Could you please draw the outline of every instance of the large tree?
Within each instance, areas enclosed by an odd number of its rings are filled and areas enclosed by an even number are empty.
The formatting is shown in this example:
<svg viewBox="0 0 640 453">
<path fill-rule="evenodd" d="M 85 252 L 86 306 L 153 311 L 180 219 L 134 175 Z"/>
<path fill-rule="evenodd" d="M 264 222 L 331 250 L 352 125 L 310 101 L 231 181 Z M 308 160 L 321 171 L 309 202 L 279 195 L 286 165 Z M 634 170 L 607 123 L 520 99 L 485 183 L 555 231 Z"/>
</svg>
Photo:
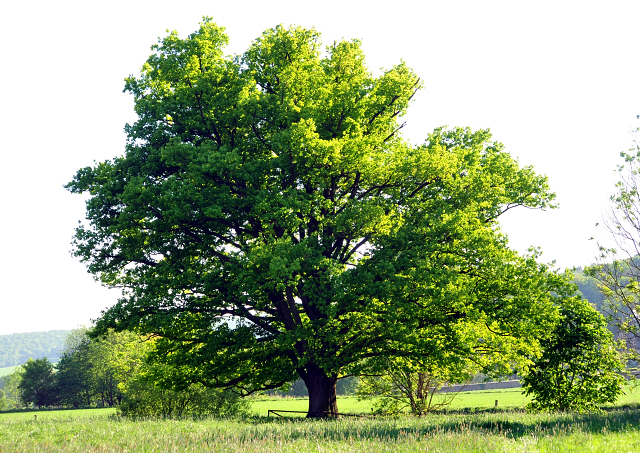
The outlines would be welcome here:
<svg viewBox="0 0 640 453">
<path fill-rule="evenodd" d="M 138 120 L 125 128 L 129 138 L 124 155 L 80 170 L 67 187 L 72 193 L 88 193 L 87 221 L 76 229 L 74 252 L 104 284 L 123 288 L 123 297 L 98 320 L 95 333 L 127 329 L 157 336 L 155 359 L 180 371 L 165 378 L 178 388 L 197 381 L 209 386 L 232 387 L 243 393 L 278 387 L 300 376 L 309 390 L 309 417 L 337 414 L 335 387 L 340 377 L 361 372 L 378 357 L 397 356 L 435 365 L 470 357 L 484 367 L 504 371 L 538 351 L 538 341 L 558 318 L 555 298 L 569 291 L 565 279 L 536 262 L 537 254 L 523 258 L 509 248 L 499 228 L 498 217 L 513 207 L 546 208 L 553 203 L 544 177 L 518 165 L 486 131 L 436 129 L 422 145 L 412 146 L 402 138 L 400 120 L 422 82 L 403 62 L 375 76 L 367 69 L 359 41 L 342 41 L 323 49 L 316 30 L 277 27 L 264 32 L 242 56 L 224 56 L 223 46 L 228 42 L 223 30 L 206 18 L 197 32 L 182 40 L 175 32 L 160 40 L 138 76 L 126 78 L 125 91 L 133 93 Z"/>
</svg>

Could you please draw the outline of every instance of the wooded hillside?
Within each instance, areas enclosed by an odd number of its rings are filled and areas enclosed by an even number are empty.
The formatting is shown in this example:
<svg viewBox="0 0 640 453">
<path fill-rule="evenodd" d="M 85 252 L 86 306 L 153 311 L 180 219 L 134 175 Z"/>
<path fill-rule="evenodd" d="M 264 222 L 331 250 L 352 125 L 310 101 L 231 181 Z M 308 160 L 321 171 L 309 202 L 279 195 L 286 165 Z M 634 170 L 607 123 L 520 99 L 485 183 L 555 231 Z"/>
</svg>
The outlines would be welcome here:
<svg viewBox="0 0 640 453">
<path fill-rule="evenodd" d="M 604 298 L 603 294 L 598 288 L 596 279 L 584 274 L 582 266 L 575 269 L 573 281 L 578 287 L 578 291 L 580 295 L 594 305 L 596 309 L 602 313 L 605 313 Z"/>
<path fill-rule="evenodd" d="M 54 330 L 45 332 L 38 332 L 20 333 L 8 335 L 0 335 L 0 367 L 6 367 L 24 364 L 30 358 L 36 359 L 46 357 L 52 362 L 56 362 L 59 358 L 66 337 L 70 331 L 68 330 Z"/>
</svg>

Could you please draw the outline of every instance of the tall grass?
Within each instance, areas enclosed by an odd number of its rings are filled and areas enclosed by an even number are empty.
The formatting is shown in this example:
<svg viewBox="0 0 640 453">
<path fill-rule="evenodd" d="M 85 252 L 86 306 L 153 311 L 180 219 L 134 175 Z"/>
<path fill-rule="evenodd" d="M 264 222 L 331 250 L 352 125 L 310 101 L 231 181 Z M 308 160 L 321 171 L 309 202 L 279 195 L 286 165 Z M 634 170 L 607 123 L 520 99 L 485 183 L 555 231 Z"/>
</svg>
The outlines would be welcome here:
<svg viewBox="0 0 640 453">
<path fill-rule="evenodd" d="M 523 412 L 487 412 L 472 414 L 455 413 L 431 415 L 418 419 L 411 417 L 326 420 L 288 419 L 268 419 L 256 416 L 239 419 L 166 420 L 152 419 L 134 421 L 101 412 L 76 415 L 60 412 L 44 417 L 38 413 L 38 419 L 4 415 L 0 420 L 0 452 L 197 452 L 201 451 L 230 452 L 244 451 L 249 452 L 389 452 L 434 451 L 444 452 L 547 451 L 613 452 L 640 451 L 640 408 L 635 406 L 610 410 L 601 414 L 530 414 Z"/>
<path fill-rule="evenodd" d="M 545 452 L 550 451 L 601 452 L 640 451 L 640 407 L 629 402 L 638 401 L 638 394 L 628 389 L 623 401 L 627 406 L 607 407 L 603 414 L 528 414 L 522 409 L 527 400 L 518 389 L 461 393 L 451 408 L 444 412 L 417 419 L 412 417 L 384 418 L 346 418 L 338 420 L 309 420 L 302 418 L 264 418 L 268 409 L 307 410 L 307 399 L 278 398 L 258 399 L 253 402 L 254 416 L 229 420 L 216 418 L 171 420 L 149 419 L 136 421 L 116 416 L 113 409 L 41 411 L 0 414 L 0 452 L 197 452 L 201 451 L 228 452 L 244 451 L 251 452 L 401 452 L 425 451 L 452 452 Z M 339 402 L 341 413 L 370 413 L 370 402 L 342 397 Z M 496 398 L 499 402 L 498 408 L 494 408 Z"/>
</svg>

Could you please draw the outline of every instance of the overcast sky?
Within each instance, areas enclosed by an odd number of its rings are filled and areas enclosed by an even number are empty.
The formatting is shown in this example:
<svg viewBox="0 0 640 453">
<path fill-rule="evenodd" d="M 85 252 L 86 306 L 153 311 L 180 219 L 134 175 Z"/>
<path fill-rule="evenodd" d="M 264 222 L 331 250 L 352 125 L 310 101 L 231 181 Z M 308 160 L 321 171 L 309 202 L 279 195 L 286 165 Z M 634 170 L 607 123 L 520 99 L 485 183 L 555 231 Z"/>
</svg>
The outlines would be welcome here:
<svg viewBox="0 0 640 453">
<path fill-rule="evenodd" d="M 542 247 L 544 261 L 555 260 L 560 268 L 589 264 L 596 254 L 596 244 L 588 238 L 604 239 L 605 233 L 594 226 L 600 221 L 609 195 L 613 192 L 620 152 L 630 147 L 630 130 L 639 126 L 636 115 L 640 114 L 639 1 L 631 1 L 402 1 L 241 1 L 125 1 L 95 2 L 51 1 L 4 2 L 0 10 L 0 36 L 2 44 L 0 120 L 2 176 L 0 180 L 2 256 L 0 278 L 0 334 L 73 328 L 87 323 L 116 301 L 119 292 L 102 288 L 69 253 L 74 226 L 84 215 L 83 197 L 69 194 L 62 187 L 79 168 L 121 154 L 125 143 L 124 124 L 135 120 L 131 95 L 122 93 L 124 77 L 137 73 L 150 53 L 149 47 L 170 28 L 184 37 L 196 30 L 203 14 L 226 28 L 230 37 L 229 54 L 242 53 L 261 32 L 278 24 L 316 27 L 326 44 L 342 39 L 361 39 L 370 69 L 376 71 L 405 60 L 426 83 L 407 114 L 405 136 L 415 143 L 423 142 L 430 130 L 442 125 L 488 128 L 519 162 L 547 175 L 561 208 L 544 212 L 524 210 L 509 212 L 502 223 L 513 247 L 524 252 L 531 245 Z"/>
</svg>

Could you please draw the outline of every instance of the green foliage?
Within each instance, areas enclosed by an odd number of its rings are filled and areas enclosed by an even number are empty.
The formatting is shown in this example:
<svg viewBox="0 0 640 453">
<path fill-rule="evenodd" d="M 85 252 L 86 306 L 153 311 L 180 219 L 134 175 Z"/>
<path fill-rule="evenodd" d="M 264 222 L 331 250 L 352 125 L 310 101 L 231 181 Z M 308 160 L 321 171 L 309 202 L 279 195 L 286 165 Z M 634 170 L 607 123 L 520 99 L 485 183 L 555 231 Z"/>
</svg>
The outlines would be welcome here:
<svg viewBox="0 0 640 453">
<path fill-rule="evenodd" d="M 4 411 L 8 409 L 9 409 L 9 400 L 3 389 L 0 388 L 0 411 Z"/>
<path fill-rule="evenodd" d="M 152 358 L 180 372 L 165 381 L 176 389 L 199 381 L 215 387 L 235 387 L 246 394 L 262 389 L 276 389 L 300 376 L 310 392 L 310 414 L 336 413 L 335 389 L 338 378 L 365 372 L 366 358 L 394 356 L 427 361 L 433 367 L 472 356 L 485 368 L 499 374 L 525 364 L 558 317 L 555 298 L 566 296 L 567 280 L 536 261 L 538 253 L 523 258 L 509 248 L 499 229 L 498 217 L 513 207 L 546 208 L 554 203 L 545 178 L 517 164 L 487 130 L 437 128 L 422 145 L 412 146 L 400 136 L 401 118 L 422 82 L 402 61 L 376 77 L 367 69 L 359 41 L 341 41 L 323 50 L 316 30 L 277 27 L 264 32 L 242 56 L 226 57 L 222 49 L 228 40 L 222 29 L 206 18 L 197 32 L 182 40 L 174 32 L 159 41 L 138 77 L 128 77 L 124 90 L 133 94 L 138 121 L 126 127 L 128 142 L 124 156 L 79 170 L 67 187 L 73 193 L 87 193 L 87 223 L 76 230 L 73 252 L 103 284 L 124 288 L 123 298 L 97 321 L 97 334 L 113 328 L 158 336 Z"/>
<path fill-rule="evenodd" d="M 281 388 L 276 390 L 270 390 L 266 392 L 269 395 L 274 395 L 296 397 L 308 397 L 308 391 L 304 382 L 301 378 L 297 380 L 287 384 Z M 337 381 L 336 386 L 336 394 L 339 396 L 347 396 L 355 394 L 359 379 L 355 376 L 348 376 Z"/>
<path fill-rule="evenodd" d="M 162 388 L 153 382 L 169 378 L 171 374 L 166 367 L 161 369 L 147 367 L 144 363 L 151 346 L 151 342 L 143 342 L 139 336 L 129 332 L 108 332 L 102 337 L 90 339 L 86 328 L 73 330 L 67 337 L 61 358 L 55 368 L 45 359 L 31 360 L 17 373 L 19 392 L 23 404 L 39 406 L 88 407 L 95 405 L 117 407 L 122 414 L 133 416 L 155 416 L 170 417 L 174 416 L 233 415 L 245 411 L 248 403 L 239 399 L 238 395 L 217 389 L 207 389 L 201 384 L 192 384 L 179 390 Z M 6 385 L 10 391 L 12 385 Z M 6 384 L 11 384 L 6 377 Z"/>
<path fill-rule="evenodd" d="M 47 357 L 50 361 L 54 362 L 58 359 L 64 343 L 64 339 L 69 332 L 68 330 L 54 330 L 46 332 L 38 332 L 22 333 L 7 335 L 0 335 L 0 368 L 5 367 L 20 365 L 24 363 L 30 358 L 38 358 Z"/>
<path fill-rule="evenodd" d="M 19 386 L 22 380 L 23 368 L 22 366 L 15 368 L 13 372 L 0 378 L 0 387 L 4 393 L 4 410 L 17 409 L 24 407 L 21 400 L 21 392 Z"/>
<path fill-rule="evenodd" d="M 136 375 L 126 387 L 122 401 L 118 408 L 119 413 L 125 416 L 136 417 L 175 417 L 194 416 L 199 417 L 211 415 L 218 416 L 233 416 L 248 413 L 249 402 L 238 395 L 229 391 L 218 389 L 206 388 L 201 384 L 192 384 L 181 390 L 162 388 L 143 375 Z"/>
<path fill-rule="evenodd" d="M 0 411 L 3 411 L 9 408 L 9 402 L 3 389 L 0 388 Z"/>
<path fill-rule="evenodd" d="M 543 352 L 524 376 L 522 382 L 526 395 L 533 395 L 533 400 L 528 407 L 533 410 L 569 411 L 590 411 L 597 410 L 597 404 L 615 402 L 618 396 L 622 394 L 622 384 L 625 380 L 618 374 L 623 368 L 610 332 L 606 329 L 606 322 L 603 316 L 590 306 L 587 301 L 577 297 L 565 301 L 561 309 L 562 316 L 551 337 L 542 340 Z"/>
<path fill-rule="evenodd" d="M 308 397 L 308 390 L 302 379 L 297 380 L 287 384 L 281 388 L 276 390 L 271 390 L 266 393 L 269 395 L 275 395 L 297 397 Z"/>
<path fill-rule="evenodd" d="M 62 405 L 76 407 L 85 406 L 87 407 L 91 406 L 95 392 L 91 382 L 91 369 L 95 366 L 101 367 L 100 361 L 93 363 L 96 357 L 92 357 L 90 350 L 91 346 L 89 338 L 85 334 L 85 329 L 78 329 L 69 334 L 65 342 L 65 348 L 56 367 L 56 382 L 60 400 Z"/>
<path fill-rule="evenodd" d="M 336 387 L 336 391 L 337 395 L 343 396 L 347 396 L 354 395 L 358 386 L 359 378 L 355 376 L 350 376 L 341 379 L 337 382 Z"/>
<path fill-rule="evenodd" d="M 421 416 L 432 411 L 441 409 L 450 404 L 458 393 L 437 393 L 443 385 L 460 382 L 470 379 L 472 373 L 468 365 L 463 362 L 452 363 L 449 368 L 425 369 L 400 360 L 384 359 L 383 374 L 361 377 L 357 392 L 360 399 L 373 399 L 377 413 L 394 415 L 409 411 L 412 415 Z"/>
<path fill-rule="evenodd" d="M 87 329 L 83 328 L 68 333 L 59 362 L 54 366 L 46 358 L 28 361 L 25 365 L 16 369 L 12 374 L 0 378 L 0 388 L 4 390 L 9 410 L 19 408 L 24 405 L 68 407 L 116 406 L 122 398 L 122 388 L 135 374 L 144 360 L 149 348 L 138 336 L 129 332 L 110 332 L 102 338 L 90 339 L 87 335 Z"/>
<path fill-rule="evenodd" d="M 18 386 L 21 402 L 26 406 L 33 405 L 37 407 L 51 406 L 56 404 L 54 367 L 47 358 L 35 359 L 37 360 L 29 359 L 22 367 L 21 379 Z"/>
<path fill-rule="evenodd" d="M 56 367 L 56 388 L 61 404 L 74 407 L 89 406 L 97 402 L 103 406 L 115 406 L 122 400 L 122 388 L 137 372 L 144 360 L 149 348 L 138 336 L 130 332 L 109 332 L 103 337 L 89 339 L 88 330 L 83 328 L 71 332 L 65 341 L 65 348 L 60 360 Z"/>
<path fill-rule="evenodd" d="M 107 335 L 92 339 L 89 344 L 89 355 L 93 365 L 90 369 L 89 374 L 90 382 L 103 405 L 114 406 L 120 403 L 123 396 L 122 387 L 133 377 L 144 361 L 149 348 L 138 335 L 128 331 L 116 332 L 109 331 Z"/>
<path fill-rule="evenodd" d="M 247 413 L 249 406 L 248 400 L 241 398 L 237 392 L 215 388 L 207 387 L 201 383 L 190 383 L 184 379 L 182 370 L 163 365 L 145 363 L 141 363 L 132 371 L 128 379 L 119 386 L 123 396 L 122 400 L 118 407 L 118 411 L 124 416 L 141 417 L 228 416 L 238 415 Z M 143 349 L 145 353 L 149 351 L 151 344 L 145 344 Z"/>
</svg>

